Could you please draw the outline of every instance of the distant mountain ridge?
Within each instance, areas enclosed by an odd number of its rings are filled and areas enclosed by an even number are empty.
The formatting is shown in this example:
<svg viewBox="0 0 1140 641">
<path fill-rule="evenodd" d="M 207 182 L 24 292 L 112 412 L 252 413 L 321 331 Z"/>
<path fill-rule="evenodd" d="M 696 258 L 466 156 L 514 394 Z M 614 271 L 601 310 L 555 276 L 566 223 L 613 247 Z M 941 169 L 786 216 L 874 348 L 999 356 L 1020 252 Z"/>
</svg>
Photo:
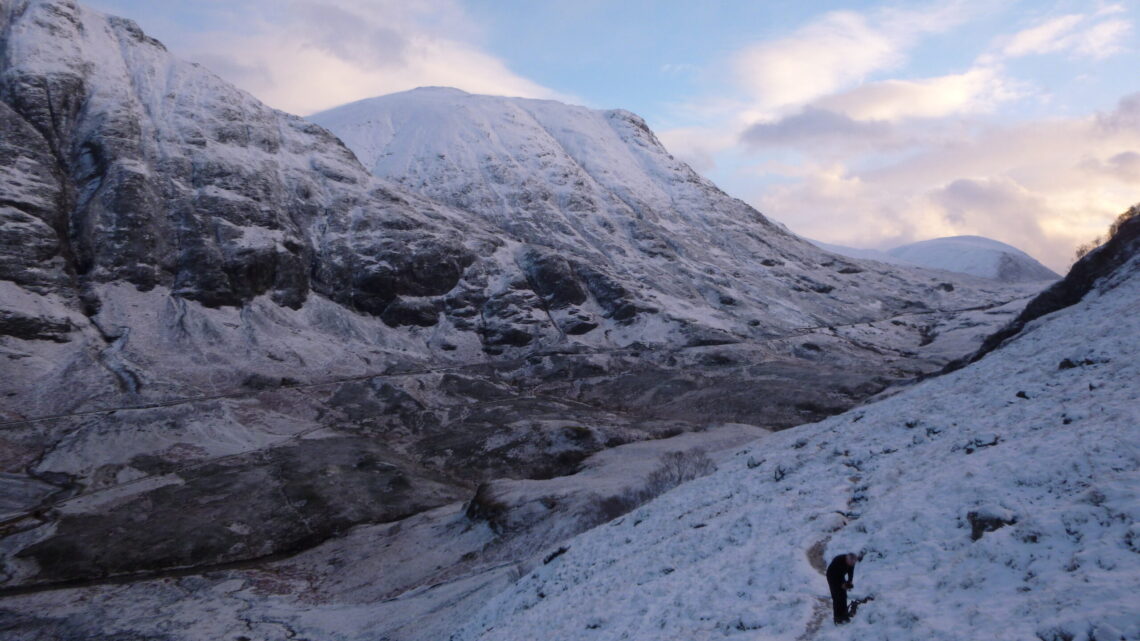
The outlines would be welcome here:
<svg viewBox="0 0 1140 641">
<path fill-rule="evenodd" d="M 886 250 L 859 249 L 815 241 L 817 246 L 842 255 L 901 265 L 913 265 L 972 275 L 1004 282 L 1036 282 L 1058 280 L 1060 276 L 1023 251 L 1009 244 L 979 236 L 964 235 L 923 240 Z"/>
</svg>

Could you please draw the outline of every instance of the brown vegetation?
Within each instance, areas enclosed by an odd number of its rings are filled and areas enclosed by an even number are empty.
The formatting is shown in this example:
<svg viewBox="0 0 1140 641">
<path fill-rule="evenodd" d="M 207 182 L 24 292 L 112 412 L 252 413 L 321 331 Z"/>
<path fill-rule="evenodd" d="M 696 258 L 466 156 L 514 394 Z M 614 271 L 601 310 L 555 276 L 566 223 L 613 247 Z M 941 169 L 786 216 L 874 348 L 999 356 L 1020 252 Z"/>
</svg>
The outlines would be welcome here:
<svg viewBox="0 0 1140 641">
<path fill-rule="evenodd" d="M 1103 238 L 1099 236 L 1088 242 L 1081 245 L 1076 249 L 1075 260 L 1079 260 L 1087 254 L 1115 236 L 1124 223 L 1134 217 L 1140 214 L 1140 204 L 1132 206 L 1116 218 L 1110 226 L 1107 233 Z"/>
</svg>

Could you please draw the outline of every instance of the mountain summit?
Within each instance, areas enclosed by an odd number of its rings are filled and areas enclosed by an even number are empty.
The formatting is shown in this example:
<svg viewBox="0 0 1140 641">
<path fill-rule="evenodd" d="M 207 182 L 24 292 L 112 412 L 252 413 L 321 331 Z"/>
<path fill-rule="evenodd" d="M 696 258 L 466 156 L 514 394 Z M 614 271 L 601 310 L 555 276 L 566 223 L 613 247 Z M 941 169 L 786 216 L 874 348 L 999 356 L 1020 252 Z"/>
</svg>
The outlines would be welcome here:
<svg viewBox="0 0 1140 641">
<path fill-rule="evenodd" d="M 964 235 L 926 240 L 897 247 L 887 252 L 892 256 L 921 266 L 974 275 L 1006 282 L 1055 281 L 1061 277 L 1024 252 L 1008 244 L 984 237 Z"/>
<path fill-rule="evenodd" d="M 959 273 L 1010 283 L 1038 283 L 1057 280 L 1061 277 L 1021 250 L 1011 245 L 980 236 L 953 236 L 926 240 L 904 245 L 888 250 L 860 249 L 813 241 L 816 246 L 840 255 L 898 265 L 913 265 Z"/>
</svg>

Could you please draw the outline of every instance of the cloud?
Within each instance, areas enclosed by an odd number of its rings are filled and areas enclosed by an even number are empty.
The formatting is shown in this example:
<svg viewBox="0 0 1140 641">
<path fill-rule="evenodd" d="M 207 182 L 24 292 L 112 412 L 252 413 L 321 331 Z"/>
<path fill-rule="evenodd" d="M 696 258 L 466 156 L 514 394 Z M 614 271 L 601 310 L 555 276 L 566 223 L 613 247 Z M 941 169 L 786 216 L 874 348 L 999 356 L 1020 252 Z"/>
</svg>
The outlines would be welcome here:
<svg viewBox="0 0 1140 641">
<path fill-rule="evenodd" d="M 1123 181 L 1132 182 L 1140 186 L 1140 152 L 1132 151 L 1125 151 L 1114 155 L 1105 160 L 1094 158 L 1087 158 L 1080 163 L 1080 168 L 1091 173 L 1111 176 Z"/>
<path fill-rule="evenodd" d="M 1089 212 L 1082 208 L 1074 210 L 1069 203 L 1051 201 L 1050 194 L 1036 192 L 1008 177 L 957 178 L 944 185 L 931 181 L 902 190 L 889 188 L 874 178 L 831 166 L 797 183 L 774 187 L 758 199 L 759 208 L 788 225 L 797 233 L 819 240 L 848 246 L 884 249 L 924 239 L 958 235 L 981 235 L 1014 245 L 1063 274 L 1070 263 L 1076 245 L 1095 236 L 1122 208 L 1108 207 L 1094 224 L 1075 234 L 1059 233 L 1057 228 L 1068 226 L 1075 218 L 1086 219 Z"/>
<path fill-rule="evenodd" d="M 787 37 L 756 44 L 742 50 L 735 56 L 734 67 L 737 80 L 750 95 L 757 109 L 770 112 L 798 107 L 818 98 L 857 84 L 874 72 L 897 68 L 905 61 L 906 53 L 923 34 L 948 30 L 959 23 L 968 12 L 964 2 L 946 2 L 914 10 L 887 9 L 867 14 L 850 11 L 831 11 Z"/>
<path fill-rule="evenodd" d="M 717 168 L 716 158 L 719 152 L 734 145 L 737 137 L 720 129 L 699 127 L 669 129 L 658 132 L 658 138 L 669 152 L 699 173 L 708 173 Z"/>
<path fill-rule="evenodd" d="M 668 63 L 661 65 L 659 70 L 662 75 L 685 75 L 694 74 L 700 72 L 700 67 L 690 63 Z"/>
<path fill-rule="evenodd" d="M 803 28 L 790 37 L 756 45 L 741 52 L 735 62 L 739 79 L 763 108 L 776 108 L 802 104 L 859 80 L 872 71 L 897 66 L 902 60 L 900 44 L 869 24 L 865 16 L 852 12 L 834 12 L 825 15 L 822 19 Z"/>
<path fill-rule="evenodd" d="M 1140 153 L 1133 151 L 1125 151 L 1108 158 L 1108 166 L 1112 172 L 1123 180 L 1134 182 L 1140 186 Z"/>
<path fill-rule="evenodd" d="M 1126 44 L 1132 29 L 1131 23 L 1126 20 L 1121 19 L 1103 21 L 1080 34 L 1074 39 L 1072 47 L 1073 52 L 1078 55 L 1095 59 L 1103 59 L 1122 52 L 1126 51 Z"/>
<path fill-rule="evenodd" d="M 880 148 L 890 146 L 895 142 L 894 130 L 888 123 L 880 121 L 860 121 L 843 114 L 812 107 L 808 107 L 799 112 L 774 122 L 754 124 L 743 132 L 739 139 L 753 147 L 786 147 L 813 148 L 841 146 L 847 148 L 870 146 Z"/>
<path fill-rule="evenodd" d="M 914 77 L 913 70 L 928 68 L 930 49 L 920 48 L 926 35 L 954 30 L 976 9 L 991 16 L 992 3 L 957 3 L 940 15 L 905 9 L 832 12 L 822 15 L 787 37 L 755 44 L 732 58 L 736 92 L 733 99 L 692 103 L 706 108 L 701 126 L 684 130 L 680 155 L 703 172 L 715 167 L 714 180 L 804 236 L 847 246 L 881 248 L 941 236 L 972 234 L 988 236 L 1021 248 L 1059 272 L 1068 269 L 1076 246 L 1098 236 L 1113 218 L 1140 198 L 1140 93 L 1125 96 L 1116 107 L 1099 114 L 1026 119 L 1025 112 L 1045 112 L 1053 98 L 1062 109 L 1079 104 L 1086 96 L 1058 94 L 1056 72 L 1010 61 L 1030 55 L 1057 54 L 1085 62 L 1113 55 L 1128 44 L 1132 11 L 1122 4 L 1041 20 L 978 51 L 963 68 Z M 1014 71 L 1033 73 L 1025 81 L 1009 75 Z M 912 51 L 924 54 L 910 68 Z M 935 51 L 946 44 L 943 38 L 932 43 Z"/>
<path fill-rule="evenodd" d="M 914 215 L 914 195 L 907 193 L 896 193 L 887 198 L 878 187 L 840 163 L 823 165 L 810 165 L 801 169 L 803 175 L 798 181 L 768 186 L 751 201 L 765 214 L 786 224 L 796 233 L 818 240 L 855 247 L 888 248 L 927 237 L 923 218 Z"/>
<path fill-rule="evenodd" d="M 1015 57 L 1053 52 L 1062 49 L 1061 40 L 1065 37 L 1070 36 L 1077 26 L 1084 21 L 1085 16 L 1078 14 L 1071 14 L 1049 20 L 1033 27 L 1021 31 L 1011 36 L 1009 42 L 1003 49 L 1003 53 L 1008 56 Z"/>
<path fill-rule="evenodd" d="M 932 204 L 941 209 L 941 216 L 950 229 L 989 229 L 1011 225 L 1016 226 L 1022 236 L 1029 235 L 1039 240 L 1042 236 L 1036 217 L 1037 213 L 1047 208 L 1045 200 L 1008 177 L 987 177 L 983 178 L 959 178 L 942 187 L 930 190 L 926 194 Z"/>
<path fill-rule="evenodd" d="M 1018 91 L 993 67 L 976 67 L 966 72 L 916 80 L 890 80 L 866 84 L 846 92 L 830 95 L 815 102 L 814 106 L 844 114 L 857 120 L 896 120 L 909 117 L 936 118 L 952 115 L 991 111 L 997 104 L 1018 97 Z"/>
<path fill-rule="evenodd" d="M 1117 108 L 1106 114 L 1098 115 L 1098 124 L 1103 133 L 1109 134 L 1127 132 L 1140 133 L 1140 91 L 1123 97 L 1119 102 Z"/>
<path fill-rule="evenodd" d="M 1018 32 L 1009 37 L 1001 52 L 1005 56 L 1013 58 L 1022 56 L 1066 52 L 1074 56 L 1101 59 L 1109 57 L 1124 50 L 1132 24 L 1126 19 L 1108 17 L 1124 11 L 1123 7 L 1116 6 L 1114 10 L 1101 11 L 1091 17 L 1084 14 L 1070 14 L 1054 18 Z"/>
<path fill-rule="evenodd" d="M 857 153 L 786 170 L 783 181 L 772 181 L 744 197 L 759 208 L 805 236 L 847 246 L 884 248 L 907 242 L 948 235 L 973 234 L 994 238 L 1025 250 L 1055 270 L 1064 272 L 1072 260 L 1074 247 L 1099 235 L 1113 218 L 1140 199 L 1140 93 L 1124 97 L 1113 110 L 1092 116 L 1007 124 L 977 123 L 953 136 L 924 137 L 918 151 L 882 164 L 860 168 L 866 157 Z M 916 135 L 907 128 L 927 129 L 929 125 L 923 121 L 895 126 L 900 135 Z M 770 163 L 764 165 L 767 172 L 778 171 Z"/>
<path fill-rule="evenodd" d="M 389 0 L 326 0 L 319 3 L 310 1 L 242 0 L 227 3 L 222 25 L 212 32 L 200 32 L 182 39 L 180 55 L 195 60 L 274 107 L 303 115 L 363 98 L 430 85 L 453 86 L 470 92 L 541 98 L 567 98 L 511 71 L 504 62 L 471 43 L 477 39 L 477 28 L 461 6 L 452 0 L 425 0 L 412 3 Z"/>
</svg>

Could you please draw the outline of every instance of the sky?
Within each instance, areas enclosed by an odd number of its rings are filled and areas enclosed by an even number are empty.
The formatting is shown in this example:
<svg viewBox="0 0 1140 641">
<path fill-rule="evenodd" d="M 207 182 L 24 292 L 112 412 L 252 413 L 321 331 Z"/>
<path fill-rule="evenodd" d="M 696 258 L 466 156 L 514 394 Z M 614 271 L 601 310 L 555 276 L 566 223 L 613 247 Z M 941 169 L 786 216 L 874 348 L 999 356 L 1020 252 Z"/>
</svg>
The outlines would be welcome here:
<svg viewBox="0 0 1140 641">
<path fill-rule="evenodd" d="M 1019 247 L 1061 273 L 1071 264 L 1075 247 L 1103 233 L 1112 219 L 1140 198 L 1140 0 L 957 0 L 892 2 L 804 0 L 416 0 L 91 0 L 95 9 L 133 19 L 177 55 L 201 64 L 277 109 L 305 115 L 355 100 L 425 86 L 453 86 L 471 92 L 558 100 L 598 108 L 623 108 L 642 115 L 668 149 L 728 192 L 808 238 L 854 247 L 883 249 L 936 236 L 984 235 Z"/>
</svg>

